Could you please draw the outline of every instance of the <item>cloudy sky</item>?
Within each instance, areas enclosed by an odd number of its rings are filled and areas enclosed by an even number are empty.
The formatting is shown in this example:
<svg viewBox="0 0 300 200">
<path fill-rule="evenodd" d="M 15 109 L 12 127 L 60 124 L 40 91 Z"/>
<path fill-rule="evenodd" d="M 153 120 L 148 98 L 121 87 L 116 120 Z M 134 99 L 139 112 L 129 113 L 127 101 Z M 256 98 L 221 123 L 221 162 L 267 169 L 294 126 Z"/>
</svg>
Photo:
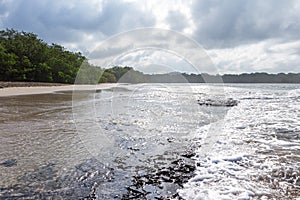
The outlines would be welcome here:
<svg viewBox="0 0 300 200">
<path fill-rule="evenodd" d="M 0 0 L 0 29 L 12 28 L 36 33 L 40 38 L 49 43 L 58 43 L 73 51 L 81 51 L 88 57 L 104 41 L 128 31 L 139 28 L 152 27 L 176 31 L 200 45 L 210 58 L 218 72 L 222 74 L 227 73 L 262 72 L 276 73 L 281 72 L 300 72 L 300 1 L 263 0 L 197 0 L 191 1 L 135 0 L 91 0 L 87 1 L 77 0 Z M 176 49 L 172 55 L 172 48 L 168 55 L 168 51 L 161 52 L 155 51 L 133 51 L 122 56 L 116 63 L 140 66 L 142 65 L 147 72 L 153 72 L 148 68 L 157 70 L 163 66 L 169 65 L 161 71 L 168 71 L 167 69 L 192 72 L 189 62 L 183 62 L 185 58 L 181 55 L 176 55 Z M 121 50 L 115 47 L 116 52 Z M 178 40 L 178 46 L 182 45 Z"/>
</svg>

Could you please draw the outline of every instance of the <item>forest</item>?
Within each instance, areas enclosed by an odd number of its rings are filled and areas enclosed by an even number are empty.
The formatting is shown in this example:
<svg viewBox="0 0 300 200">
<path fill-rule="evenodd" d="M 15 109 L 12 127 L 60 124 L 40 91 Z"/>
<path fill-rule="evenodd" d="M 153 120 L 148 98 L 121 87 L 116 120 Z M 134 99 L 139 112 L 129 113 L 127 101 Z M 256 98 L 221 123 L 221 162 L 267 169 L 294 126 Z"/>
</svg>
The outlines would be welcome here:
<svg viewBox="0 0 300 200">
<path fill-rule="evenodd" d="M 39 38 L 36 34 L 24 32 L 25 31 L 20 32 L 12 29 L 0 30 L 0 81 L 14 81 L 37 82 L 62 83 L 67 83 L 71 84 L 75 82 L 76 76 L 77 78 L 76 82 L 86 84 L 107 82 L 112 83 L 119 81 L 120 78 L 129 71 L 132 71 L 122 79 L 128 81 L 128 78 L 135 82 L 142 82 L 145 80 L 140 78 L 142 77 L 142 73 L 136 71 L 129 67 L 125 67 L 115 66 L 109 69 L 104 69 L 98 66 L 92 66 L 80 52 L 75 53 L 67 50 L 62 46 L 57 44 L 53 44 L 49 45 Z"/>
<path fill-rule="evenodd" d="M 75 82 L 83 84 L 108 83 L 122 82 L 127 83 L 143 83 L 154 82 L 175 83 L 179 82 L 182 83 L 186 82 L 195 83 L 213 82 L 236 83 L 300 83 L 300 73 L 286 73 L 273 74 L 263 73 L 239 74 L 211 75 L 203 73 L 201 74 L 190 74 L 174 72 L 166 74 L 145 74 L 135 70 L 131 67 L 114 66 L 108 69 L 101 68 L 101 66 L 96 66 L 92 65 L 88 62 L 86 57 L 79 52 L 73 52 L 69 51 L 62 46 L 54 43 L 48 44 L 42 40 L 35 34 L 22 31 L 17 31 L 13 29 L 7 29 L 5 30 L 0 30 L 0 81 L 16 81 L 35 82 L 66 83 L 71 84 Z"/>
</svg>

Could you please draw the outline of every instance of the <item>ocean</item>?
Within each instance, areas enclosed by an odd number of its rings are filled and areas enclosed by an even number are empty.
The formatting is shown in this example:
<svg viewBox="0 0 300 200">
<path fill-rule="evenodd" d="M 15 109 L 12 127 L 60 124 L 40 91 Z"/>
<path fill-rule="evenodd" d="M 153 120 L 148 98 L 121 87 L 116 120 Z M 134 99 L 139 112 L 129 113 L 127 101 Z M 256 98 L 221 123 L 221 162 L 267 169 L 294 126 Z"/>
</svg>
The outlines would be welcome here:
<svg viewBox="0 0 300 200">
<path fill-rule="evenodd" d="M 0 122 L 1 131 L 0 150 L 0 199 L 7 199 L 184 199 L 188 200 L 201 199 L 300 199 L 300 85 L 294 84 L 119 84 L 108 89 L 89 91 L 63 91 L 47 94 L 1 97 L 0 106 L 1 111 Z M 234 105 L 227 103 L 235 101 Z"/>
</svg>

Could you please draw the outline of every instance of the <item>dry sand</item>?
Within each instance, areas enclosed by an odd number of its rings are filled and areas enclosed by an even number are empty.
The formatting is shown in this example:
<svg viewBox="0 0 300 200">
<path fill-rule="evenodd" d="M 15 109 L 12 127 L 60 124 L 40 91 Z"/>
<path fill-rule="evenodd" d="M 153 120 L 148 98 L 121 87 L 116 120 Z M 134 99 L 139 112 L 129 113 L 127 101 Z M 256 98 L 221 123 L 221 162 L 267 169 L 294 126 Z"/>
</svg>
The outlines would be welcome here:
<svg viewBox="0 0 300 200">
<path fill-rule="evenodd" d="M 0 97 L 12 96 L 23 95 L 40 94 L 44 94 L 57 92 L 62 91 L 84 90 L 89 90 L 94 91 L 92 90 L 107 89 L 116 86 L 116 84 L 104 83 L 106 84 L 90 85 L 72 85 L 52 86 L 44 86 L 24 87 L 11 87 L 1 88 L 0 91 Z"/>
</svg>

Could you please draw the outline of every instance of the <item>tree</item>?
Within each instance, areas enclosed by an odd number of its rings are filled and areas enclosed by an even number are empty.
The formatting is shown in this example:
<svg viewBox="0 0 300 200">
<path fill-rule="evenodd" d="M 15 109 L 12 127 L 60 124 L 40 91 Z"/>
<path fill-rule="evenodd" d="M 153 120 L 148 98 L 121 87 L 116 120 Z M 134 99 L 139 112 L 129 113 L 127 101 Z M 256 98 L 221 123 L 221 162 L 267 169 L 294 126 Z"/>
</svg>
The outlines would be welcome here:
<svg viewBox="0 0 300 200">
<path fill-rule="evenodd" d="M 66 83 L 73 83 L 81 64 L 86 58 L 79 53 L 75 53 L 68 51 L 62 46 L 55 44 L 49 45 L 41 40 L 34 33 L 20 32 L 10 29 L 0 31 L 1 59 L 1 80 L 20 81 L 46 81 Z"/>
<path fill-rule="evenodd" d="M 106 82 L 111 83 L 116 83 L 117 81 L 117 79 L 114 74 L 111 73 L 105 70 L 102 76 Z"/>
<path fill-rule="evenodd" d="M 13 70 L 16 63 L 17 56 L 13 54 L 7 53 L 5 48 L 0 44 L 0 80 L 9 81 L 11 81 L 13 77 L 12 76 Z"/>
</svg>

